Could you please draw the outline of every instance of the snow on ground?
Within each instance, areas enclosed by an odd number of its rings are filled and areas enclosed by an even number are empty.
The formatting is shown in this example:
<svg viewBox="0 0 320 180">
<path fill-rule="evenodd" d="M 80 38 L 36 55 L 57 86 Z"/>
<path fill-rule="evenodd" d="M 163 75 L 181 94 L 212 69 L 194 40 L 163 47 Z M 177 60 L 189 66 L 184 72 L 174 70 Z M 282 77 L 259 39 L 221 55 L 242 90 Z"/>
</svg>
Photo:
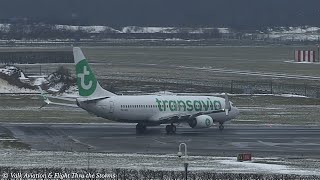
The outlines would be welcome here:
<svg viewBox="0 0 320 180">
<path fill-rule="evenodd" d="M 230 28 L 223 27 L 218 28 L 212 27 L 203 28 L 181 27 L 149 27 L 129 26 L 123 27 L 119 30 L 108 26 L 84 26 L 62 25 L 54 25 L 54 28 L 57 30 L 74 32 L 80 30 L 89 33 L 102 33 L 106 32 L 121 33 L 181 33 L 200 34 L 216 32 L 217 31 L 222 34 L 228 34 L 233 32 L 238 33 L 236 31 Z M 297 27 L 280 27 L 270 28 L 265 31 L 258 31 L 258 30 L 254 33 L 243 33 L 249 37 L 253 35 L 263 39 L 275 39 L 283 41 L 318 41 L 320 38 L 320 27 L 299 26 Z M 9 32 L 11 24 L 0 24 L 0 32 Z M 44 43 L 45 41 L 38 40 L 33 43 L 39 42 Z M 22 43 L 24 41 L 11 40 Z M 61 40 L 57 39 L 59 40 L 53 41 L 56 43 Z M 25 29 L 29 29 L 26 26 Z M 68 41 L 67 39 L 64 40 Z"/>
<path fill-rule="evenodd" d="M 75 98 L 79 97 L 78 89 L 77 86 L 70 86 L 69 89 L 67 89 L 64 93 L 63 92 L 61 96 L 63 97 L 70 98 Z"/>
<path fill-rule="evenodd" d="M 60 82 L 59 82 L 55 84 L 47 90 L 50 92 L 50 91 L 53 92 L 59 92 L 64 85 L 64 83 Z"/>
<path fill-rule="evenodd" d="M 121 32 L 124 33 L 169 33 L 176 32 L 176 28 L 172 27 L 144 27 L 130 26 L 126 26 L 128 27 L 123 27 Z"/>
<path fill-rule="evenodd" d="M 320 28 L 318 27 L 311 27 L 307 26 L 303 27 L 299 26 L 300 27 L 280 27 L 273 29 L 272 28 L 268 29 L 269 33 L 275 33 L 292 34 L 297 34 L 314 33 L 318 33 L 320 30 Z"/>
<path fill-rule="evenodd" d="M 123 27 L 121 31 L 123 33 L 174 33 L 185 32 L 193 34 L 202 34 L 208 32 L 213 32 L 214 30 L 218 30 L 218 32 L 223 33 L 229 33 L 231 29 L 227 28 L 191 28 L 183 27 L 185 28 L 173 27 L 146 27 L 130 26 L 126 26 L 128 27 Z"/>
<path fill-rule="evenodd" d="M 320 34 L 318 35 L 302 34 L 288 34 L 279 33 L 275 34 L 269 34 L 268 37 L 272 39 L 279 39 L 285 41 L 287 40 L 292 41 L 318 41 L 320 38 Z"/>
<path fill-rule="evenodd" d="M 320 65 L 320 62 L 298 62 L 294 60 L 289 60 L 287 61 L 283 61 L 286 63 L 290 63 L 301 64 L 305 64 L 316 65 Z"/>
<path fill-rule="evenodd" d="M 288 97 L 302 98 L 307 98 L 306 96 L 291 94 L 279 94 L 281 95 L 276 95 L 274 96 Z"/>
<path fill-rule="evenodd" d="M 280 27 L 272 29 L 273 28 L 268 29 L 266 38 L 267 37 L 273 39 L 287 40 L 294 41 L 306 41 L 304 40 L 312 41 L 316 41 L 320 39 L 320 28 L 318 27 L 300 26 L 298 27 Z"/>
<path fill-rule="evenodd" d="M 219 33 L 226 34 L 230 33 L 230 28 L 217 28 L 219 32 Z"/>
<path fill-rule="evenodd" d="M 33 83 L 34 86 L 38 86 L 49 82 L 43 77 L 38 77 L 40 78 L 36 78 Z"/>
<path fill-rule="evenodd" d="M 17 71 L 19 70 L 17 68 L 13 66 L 7 66 L 9 65 L 6 66 L 2 68 L 0 68 L 0 73 L 6 74 L 6 75 L 10 76 L 16 72 Z"/>
<path fill-rule="evenodd" d="M 24 88 L 20 88 L 16 86 L 11 85 L 6 81 L 2 79 L 0 79 L 0 93 L 38 93 L 38 91 Z"/>
<path fill-rule="evenodd" d="M 78 152 L 37 151 L 16 150 L 0 150 L 0 166 L 21 167 L 57 167 L 80 168 L 86 168 L 88 165 L 88 157 L 90 167 L 95 168 L 105 168 L 110 169 L 115 168 L 138 169 L 136 170 L 145 169 L 156 170 L 179 171 L 183 170 L 183 161 L 174 154 L 170 155 L 132 154 L 98 153 Z M 203 171 L 231 173 L 252 173 L 275 174 L 288 174 L 311 175 L 320 175 L 320 170 L 316 168 L 308 168 L 299 166 L 299 163 L 291 165 L 283 165 L 292 163 L 285 160 L 276 158 L 258 158 L 250 162 L 237 162 L 235 157 L 224 157 L 202 156 L 188 156 L 189 170 L 192 171 Z"/>
<path fill-rule="evenodd" d="M 8 24 L 0 24 L 0 32 L 9 32 L 10 30 L 10 26 L 12 25 Z"/>
<path fill-rule="evenodd" d="M 59 30 L 61 30 L 76 31 L 80 30 L 90 33 L 99 33 L 109 30 L 107 31 L 115 32 L 119 32 L 119 31 L 114 29 L 107 26 L 79 26 L 63 25 L 55 25 L 55 28 Z"/>
<path fill-rule="evenodd" d="M 250 170 L 253 172 L 257 172 L 269 174 L 275 173 L 276 174 L 290 174 L 309 175 L 319 175 L 320 171 L 316 170 L 309 170 L 291 167 L 286 165 L 275 164 L 266 162 L 267 163 L 259 163 L 247 161 L 248 162 L 239 162 L 234 159 L 228 159 L 224 160 L 219 160 L 215 162 L 226 165 L 230 167 L 230 169 L 234 169 L 241 172 Z"/>
<path fill-rule="evenodd" d="M 21 70 L 14 66 L 7 65 L 1 68 L 0 69 L 0 73 L 4 74 L 8 76 L 11 76 L 16 73 L 20 73 L 19 76 L 20 81 L 23 82 L 28 82 L 31 80 L 25 76 L 25 75 Z"/>
</svg>

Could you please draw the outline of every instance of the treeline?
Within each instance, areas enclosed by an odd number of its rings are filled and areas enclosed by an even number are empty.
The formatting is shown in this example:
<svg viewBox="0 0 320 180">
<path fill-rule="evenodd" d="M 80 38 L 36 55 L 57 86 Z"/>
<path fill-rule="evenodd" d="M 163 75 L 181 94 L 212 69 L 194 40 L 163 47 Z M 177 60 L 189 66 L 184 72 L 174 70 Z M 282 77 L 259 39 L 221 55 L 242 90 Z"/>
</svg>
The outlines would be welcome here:
<svg viewBox="0 0 320 180">
<path fill-rule="evenodd" d="M 73 55 L 71 51 L 40 51 L 38 52 L 0 52 L 0 63 L 5 64 L 25 64 L 44 63 L 73 63 Z"/>
<path fill-rule="evenodd" d="M 5 40 L 13 40 L 11 39 L 20 40 L 35 40 L 33 39 L 41 40 L 72 39 L 74 40 L 87 39 L 99 40 L 104 39 L 168 39 L 172 39 L 176 38 L 181 39 L 206 39 L 221 38 L 222 34 L 220 34 L 218 29 L 211 29 L 202 33 L 190 33 L 186 30 L 176 30 L 179 32 L 171 33 L 119 33 L 106 29 L 100 32 L 90 32 L 80 27 L 77 29 L 68 29 L 58 28 L 54 25 L 44 24 L 43 23 L 37 24 L 29 24 L 18 23 L 14 24 L 10 24 L 10 29 L 4 26 L 0 26 L 0 39 Z"/>
<path fill-rule="evenodd" d="M 18 40 L 27 39 L 67 39 L 74 38 L 74 39 L 87 38 L 91 36 L 86 32 L 85 32 L 80 29 L 76 31 L 72 31 L 63 29 L 57 29 L 54 27 L 56 26 L 39 23 L 41 24 L 31 24 L 15 23 L 17 24 L 12 24 L 11 23 L 9 31 L 5 26 L 0 27 L 0 38 L 3 40 L 9 40 L 14 39 Z"/>
</svg>

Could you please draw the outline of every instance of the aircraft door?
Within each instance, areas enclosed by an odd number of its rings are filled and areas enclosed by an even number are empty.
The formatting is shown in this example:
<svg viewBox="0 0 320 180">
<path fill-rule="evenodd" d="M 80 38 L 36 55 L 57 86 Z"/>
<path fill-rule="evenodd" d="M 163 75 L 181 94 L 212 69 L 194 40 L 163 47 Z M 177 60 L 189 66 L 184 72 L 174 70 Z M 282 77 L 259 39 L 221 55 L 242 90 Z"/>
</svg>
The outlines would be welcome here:
<svg viewBox="0 0 320 180">
<path fill-rule="evenodd" d="M 112 101 L 109 102 L 110 106 L 109 113 L 111 113 L 111 115 L 114 111 L 114 102 Z"/>
</svg>

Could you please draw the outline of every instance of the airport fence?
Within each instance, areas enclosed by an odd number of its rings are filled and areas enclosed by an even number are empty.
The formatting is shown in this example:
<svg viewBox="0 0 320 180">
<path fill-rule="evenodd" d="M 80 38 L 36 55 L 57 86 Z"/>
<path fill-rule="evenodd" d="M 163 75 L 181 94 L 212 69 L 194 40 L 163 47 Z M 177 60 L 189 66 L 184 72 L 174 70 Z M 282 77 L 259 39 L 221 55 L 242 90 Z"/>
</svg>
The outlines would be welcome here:
<svg viewBox="0 0 320 180">
<path fill-rule="evenodd" d="M 314 85 L 310 85 L 306 83 L 302 84 L 294 84 L 275 82 L 271 81 L 267 82 L 251 81 L 231 81 L 229 85 L 229 91 L 226 91 L 235 94 L 286 94 L 290 94 L 303 96 L 315 98 L 320 98 L 320 86 Z"/>
<path fill-rule="evenodd" d="M 143 180 L 141 179 L 150 180 L 181 180 L 185 179 L 185 175 L 184 171 L 168 171 L 146 170 L 120 169 L 99 169 L 87 168 L 83 169 L 61 168 L 22 168 L 0 167 L 0 171 L 1 179 L 5 180 L 8 179 L 53 179 L 51 180 L 60 179 L 67 179 L 100 180 Z M 201 180 L 218 179 L 222 180 L 227 179 L 235 179 L 233 180 L 242 179 L 272 179 L 285 180 L 302 179 L 307 180 L 316 179 L 320 179 L 320 176 L 312 175 L 305 175 L 283 174 L 270 174 L 226 173 L 207 172 L 199 171 L 195 172 L 191 170 L 188 174 L 187 178 L 191 180 Z"/>
<path fill-rule="evenodd" d="M 212 81 L 204 83 L 202 82 L 194 82 L 196 83 L 191 82 L 192 86 L 197 88 L 195 88 L 190 91 L 202 92 L 213 93 L 211 92 L 218 93 L 222 93 L 226 92 L 232 94 L 286 94 L 304 96 L 314 98 L 320 98 L 320 85 L 309 84 L 305 83 L 288 83 L 269 81 L 248 81 L 233 80 L 229 81 Z M 166 84 L 166 89 L 173 89 L 177 92 L 181 92 L 182 89 L 174 89 L 175 85 L 171 85 Z M 190 85 L 185 84 L 186 88 Z"/>
<path fill-rule="evenodd" d="M 232 94 L 288 94 L 293 95 L 304 96 L 312 98 L 320 98 L 320 85 L 311 84 L 305 83 L 286 83 L 275 81 L 261 81 L 257 80 L 249 81 L 234 80 L 224 81 L 219 80 L 215 81 L 213 80 L 205 82 L 203 81 L 188 81 L 190 82 L 176 80 L 172 82 L 166 80 L 160 81 L 154 82 L 156 81 L 140 80 L 141 81 L 133 80 L 135 81 L 129 80 L 110 79 L 106 80 L 102 80 L 103 85 L 115 92 L 129 91 L 133 89 L 145 93 L 152 93 L 158 91 L 169 91 L 175 93 L 199 93 L 197 92 L 206 93 L 222 93 L 226 92 Z M 112 84 L 112 86 L 108 86 L 108 84 Z"/>
</svg>

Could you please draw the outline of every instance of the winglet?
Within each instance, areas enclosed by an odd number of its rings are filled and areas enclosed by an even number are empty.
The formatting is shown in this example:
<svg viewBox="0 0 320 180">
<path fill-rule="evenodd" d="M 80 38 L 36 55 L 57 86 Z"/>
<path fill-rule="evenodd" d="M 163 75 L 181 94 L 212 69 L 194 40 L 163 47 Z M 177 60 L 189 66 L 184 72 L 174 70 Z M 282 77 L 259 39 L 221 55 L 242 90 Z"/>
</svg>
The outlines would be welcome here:
<svg viewBox="0 0 320 180">
<path fill-rule="evenodd" d="M 46 94 L 45 92 L 44 94 L 44 92 L 40 86 L 38 86 L 39 91 L 40 90 L 42 98 L 43 98 L 45 103 L 40 107 L 38 108 L 40 109 L 45 106 L 50 104 L 51 102 L 48 98 Z"/>
</svg>

